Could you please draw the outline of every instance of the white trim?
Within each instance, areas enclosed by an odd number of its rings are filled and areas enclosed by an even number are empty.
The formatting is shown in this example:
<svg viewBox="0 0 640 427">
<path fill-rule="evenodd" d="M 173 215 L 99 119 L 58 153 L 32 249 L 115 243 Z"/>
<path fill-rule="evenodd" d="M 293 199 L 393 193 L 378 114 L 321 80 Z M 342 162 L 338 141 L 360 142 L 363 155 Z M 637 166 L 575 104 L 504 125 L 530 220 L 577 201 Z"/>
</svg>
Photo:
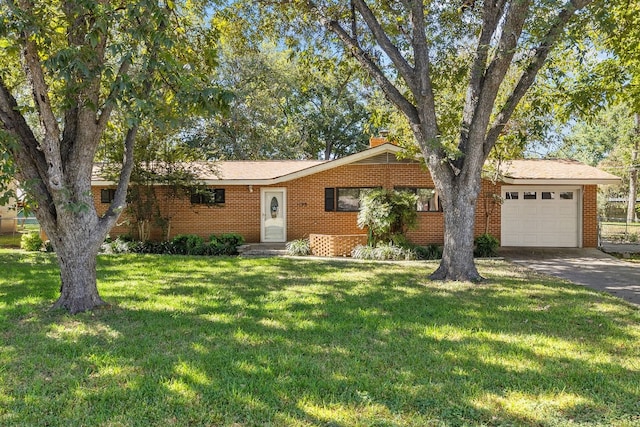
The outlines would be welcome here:
<svg viewBox="0 0 640 427">
<path fill-rule="evenodd" d="M 542 185 L 580 185 L 613 184 L 618 184 L 622 181 L 619 179 L 605 179 L 601 178 L 587 179 L 528 179 L 504 177 L 500 180 L 503 184 L 512 185 L 525 185 L 529 186 Z"/>
<path fill-rule="evenodd" d="M 287 188 L 283 187 L 276 188 L 272 187 L 264 187 L 260 189 L 260 241 L 266 243 L 283 243 L 287 241 L 287 230 L 288 226 L 287 221 Z M 282 216 L 284 224 L 283 225 L 283 237 L 281 241 L 280 239 L 274 240 L 268 240 L 266 237 L 266 208 L 265 193 L 269 192 L 282 192 Z"/>
</svg>

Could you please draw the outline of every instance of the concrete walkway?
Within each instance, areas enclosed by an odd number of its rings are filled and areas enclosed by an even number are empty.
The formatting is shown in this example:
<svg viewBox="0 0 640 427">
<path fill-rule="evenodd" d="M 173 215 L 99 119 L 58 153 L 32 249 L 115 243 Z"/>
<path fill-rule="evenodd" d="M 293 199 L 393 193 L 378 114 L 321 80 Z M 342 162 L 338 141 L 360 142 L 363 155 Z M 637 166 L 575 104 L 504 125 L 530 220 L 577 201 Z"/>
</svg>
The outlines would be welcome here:
<svg viewBox="0 0 640 427">
<path fill-rule="evenodd" d="M 621 260 L 596 249 L 552 248 L 501 248 L 500 253 L 506 259 L 544 274 L 555 276 L 602 291 L 610 293 L 640 307 L 640 263 L 633 263 Z"/>
</svg>

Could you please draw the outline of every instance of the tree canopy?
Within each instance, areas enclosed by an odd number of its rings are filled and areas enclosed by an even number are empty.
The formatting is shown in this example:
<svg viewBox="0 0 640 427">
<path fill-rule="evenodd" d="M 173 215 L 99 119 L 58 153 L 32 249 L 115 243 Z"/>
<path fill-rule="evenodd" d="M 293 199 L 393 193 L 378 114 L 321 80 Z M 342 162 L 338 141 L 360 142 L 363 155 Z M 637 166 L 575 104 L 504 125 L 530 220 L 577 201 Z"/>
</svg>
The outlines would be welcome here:
<svg viewBox="0 0 640 427">
<path fill-rule="evenodd" d="M 54 306 L 74 312 L 90 309 L 103 303 L 96 289 L 95 257 L 102 242 L 126 204 L 125 199 L 133 164 L 133 151 L 141 123 L 148 119 L 163 123 L 178 110 L 184 115 L 223 106 L 227 93 L 210 83 L 206 71 L 215 65 L 215 50 L 212 43 L 212 34 L 202 20 L 205 5 L 197 2 L 110 2 L 94 0 L 52 2 L 29 0 L 4 0 L 0 4 L 0 140 L 15 161 L 17 177 L 37 202 L 35 213 L 55 249 L 61 269 L 61 296 Z M 114 199 L 106 213 L 99 217 L 92 200 L 91 181 L 96 150 L 108 126 L 117 115 L 122 124 L 118 138 L 123 156 Z"/>
</svg>

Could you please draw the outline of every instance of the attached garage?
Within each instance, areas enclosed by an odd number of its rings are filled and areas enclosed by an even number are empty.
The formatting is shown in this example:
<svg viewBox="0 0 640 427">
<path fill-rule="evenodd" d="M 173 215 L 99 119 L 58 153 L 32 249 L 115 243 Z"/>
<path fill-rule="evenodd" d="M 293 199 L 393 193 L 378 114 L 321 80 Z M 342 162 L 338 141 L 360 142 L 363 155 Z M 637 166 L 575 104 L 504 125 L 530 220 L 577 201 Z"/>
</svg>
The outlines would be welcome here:
<svg viewBox="0 0 640 427">
<path fill-rule="evenodd" d="M 620 178 L 573 160 L 555 159 L 531 159 L 510 161 L 501 166 L 501 246 L 532 247 L 572 247 L 595 246 L 597 239 L 597 218 L 596 185 L 601 184 L 618 184 Z"/>
<path fill-rule="evenodd" d="M 506 186 L 502 186 L 501 237 L 502 246 L 565 247 L 581 247 L 581 187 Z"/>
</svg>

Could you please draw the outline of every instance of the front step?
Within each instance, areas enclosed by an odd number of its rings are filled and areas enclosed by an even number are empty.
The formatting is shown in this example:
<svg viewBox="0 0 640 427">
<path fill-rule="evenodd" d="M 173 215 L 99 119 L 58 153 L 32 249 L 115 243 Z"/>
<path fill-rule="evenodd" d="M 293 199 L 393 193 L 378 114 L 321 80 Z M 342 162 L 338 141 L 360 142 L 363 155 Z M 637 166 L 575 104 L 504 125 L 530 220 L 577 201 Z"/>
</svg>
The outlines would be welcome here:
<svg viewBox="0 0 640 427">
<path fill-rule="evenodd" d="M 256 244 L 246 244 L 238 247 L 238 251 L 240 256 L 245 257 L 268 257 L 283 256 L 287 255 L 285 244 L 281 243 L 271 244 L 261 243 Z"/>
</svg>

